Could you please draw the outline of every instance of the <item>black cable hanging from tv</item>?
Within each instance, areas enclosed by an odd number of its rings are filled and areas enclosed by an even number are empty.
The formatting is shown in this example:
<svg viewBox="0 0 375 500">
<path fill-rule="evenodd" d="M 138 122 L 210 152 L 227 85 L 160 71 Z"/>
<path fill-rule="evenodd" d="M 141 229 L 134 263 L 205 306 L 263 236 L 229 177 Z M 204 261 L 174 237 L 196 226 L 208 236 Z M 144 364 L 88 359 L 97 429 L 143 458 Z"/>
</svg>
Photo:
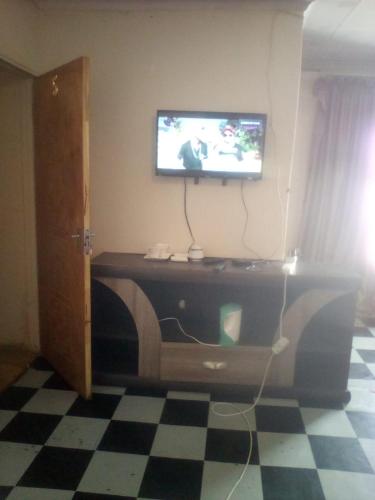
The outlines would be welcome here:
<svg viewBox="0 0 375 500">
<path fill-rule="evenodd" d="M 184 214 L 187 226 L 191 237 L 192 242 L 192 246 L 195 242 L 195 240 L 190 224 L 187 211 L 187 181 L 185 176 L 184 178 Z"/>
</svg>

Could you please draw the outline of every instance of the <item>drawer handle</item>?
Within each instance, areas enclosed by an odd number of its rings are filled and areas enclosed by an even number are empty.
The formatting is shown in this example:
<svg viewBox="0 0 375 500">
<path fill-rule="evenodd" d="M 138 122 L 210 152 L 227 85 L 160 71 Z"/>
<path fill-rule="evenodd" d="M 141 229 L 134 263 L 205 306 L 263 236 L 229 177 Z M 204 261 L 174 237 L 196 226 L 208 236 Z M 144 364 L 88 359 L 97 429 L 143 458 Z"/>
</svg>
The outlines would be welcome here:
<svg viewBox="0 0 375 500">
<path fill-rule="evenodd" d="M 221 361 L 205 361 L 204 363 L 203 361 L 203 366 L 208 369 L 213 370 L 221 370 L 227 368 L 227 362 Z"/>
</svg>

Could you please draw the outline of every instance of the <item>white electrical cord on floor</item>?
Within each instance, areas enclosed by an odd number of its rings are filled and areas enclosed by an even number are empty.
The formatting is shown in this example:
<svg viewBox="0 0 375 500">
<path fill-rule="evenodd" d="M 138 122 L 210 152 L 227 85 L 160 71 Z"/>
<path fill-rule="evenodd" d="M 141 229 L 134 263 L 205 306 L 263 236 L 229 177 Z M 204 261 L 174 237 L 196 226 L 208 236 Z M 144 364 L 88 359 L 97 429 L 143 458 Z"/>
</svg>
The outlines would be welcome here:
<svg viewBox="0 0 375 500">
<path fill-rule="evenodd" d="M 250 462 L 252 451 L 253 444 L 253 440 L 252 433 L 249 421 L 245 413 L 238 412 L 245 421 L 246 422 L 249 433 L 249 451 L 246 462 L 244 466 L 243 470 L 240 476 L 236 482 L 227 496 L 225 500 L 230 500 L 234 492 L 238 486 L 241 482 L 246 472 Z M 235 405 L 231 404 L 232 407 L 236 409 Z M 213 413 L 215 413 L 214 410 Z"/>
<path fill-rule="evenodd" d="M 266 365 L 262 381 L 257 395 L 253 404 L 244 410 L 238 410 L 235 405 L 231 403 L 221 402 L 214 403 L 211 409 L 214 414 L 221 417 L 226 417 L 241 416 L 246 423 L 249 433 L 249 452 L 242 473 L 234 485 L 225 500 L 230 500 L 234 492 L 242 480 L 245 474 L 251 458 L 253 441 L 251 427 L 246 414 L 255 408 L 261 397 L 269 370 L 275 353 L 272 350 Z M 167 317 L 158 320 L 160 322 L 173 320 L 177 322 L 179 328 L 182 334 L 202 345 L 210 347 L 223 347 L 219 344 L 209 344 L 200 341 L 195 337 L 186 333 L 177 317 Z M 231 407 L 238 411 L 230 413 L 222 413 L 216 409 L 219 405 Z M 286 296 L 286 279 L 285 277 L 284 286 L 284 293 Z M 286 300 L 284 296 L 282 311 L 285 308 Z M 281 338 L 282 327 L 280 325 L 279 329 Z"/>
<path fill-rule="evenodd" d="M 252 433 L 249 421 L 246 414 L 255 408 L 259 401 L 261 397 L 272 360 L 274 356 L 274 353 L 272 353 L 269 358 L 267 362 L 262 381 L 258 394 L 253 404 L 246 409 L 242 411 L 238 410 L 235 405 L 231 403 L 221 402 L 214 403 L 212 407 L 212 411 L 215 415 L 223 417 L 227 417 L 240 416 L 245 420 L 249 433 L 249 451 L 246 462 L 244 466 L 243 470 L 240 476 L 236 482 L 227 496 L 225 500 L 230 500 L 234 492 L 241 482 L 245 474 L 250 463 L 253 442 Z M 229 406 L 239 411 L 232 413 L 222 413 L 214 409 L 220 405 Z"/>
</svg>

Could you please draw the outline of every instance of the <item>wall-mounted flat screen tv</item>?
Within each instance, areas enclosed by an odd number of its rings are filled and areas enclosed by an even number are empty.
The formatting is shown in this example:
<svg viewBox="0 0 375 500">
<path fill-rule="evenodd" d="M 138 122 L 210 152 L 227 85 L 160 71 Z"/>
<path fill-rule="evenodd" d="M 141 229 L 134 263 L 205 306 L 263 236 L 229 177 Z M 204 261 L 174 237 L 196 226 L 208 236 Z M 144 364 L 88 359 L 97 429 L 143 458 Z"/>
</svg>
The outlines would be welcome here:
<svg viewBox="0 0 375 500">
<path fill-rule="evenodd" d="M 157 112 L 157 150 L 156 171 L 157 175 L 171 175 L 199 177 L 244 178 L 260 179 L 262 175 L 266 122 L 266 115 L 253 113 L 204 112 L 161 110 Z"/>
</svg>

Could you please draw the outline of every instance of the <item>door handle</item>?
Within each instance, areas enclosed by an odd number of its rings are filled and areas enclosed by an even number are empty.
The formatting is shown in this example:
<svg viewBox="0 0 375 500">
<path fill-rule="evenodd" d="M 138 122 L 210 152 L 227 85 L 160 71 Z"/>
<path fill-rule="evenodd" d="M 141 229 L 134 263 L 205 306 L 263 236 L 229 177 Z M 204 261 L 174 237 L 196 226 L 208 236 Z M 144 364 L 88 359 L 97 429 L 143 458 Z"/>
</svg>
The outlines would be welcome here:
<svg viewBox="0 0 375 500">
<path fill-rule="evenodd" d="M 222 370 L 227 368 L 227 362 L 223 361 L 204 361 L 203 364 L 204 367 L 211 370 Z"/>
<path fill-rule="evenodd" d="M 95 237 L 95 233 L 92 233 L 89 229 L 85 229 L 87 230 L 84 230 L 84 253 L 87 255 L 91 255 L 92 253 L 92 238 Z"/>
<path fill-rule="evenodd" d="M 88 229 L 86 229 L 82 232 L 78 232 L 70 235 L 72 239 L 79 240 L 82 236 L 83 238 L 83 250 L 84 254 L 89 255 L 91 255 L 92 251 L 92 239 L 95 235 L 95 233 L 93 233 Z"/>
</svg>

